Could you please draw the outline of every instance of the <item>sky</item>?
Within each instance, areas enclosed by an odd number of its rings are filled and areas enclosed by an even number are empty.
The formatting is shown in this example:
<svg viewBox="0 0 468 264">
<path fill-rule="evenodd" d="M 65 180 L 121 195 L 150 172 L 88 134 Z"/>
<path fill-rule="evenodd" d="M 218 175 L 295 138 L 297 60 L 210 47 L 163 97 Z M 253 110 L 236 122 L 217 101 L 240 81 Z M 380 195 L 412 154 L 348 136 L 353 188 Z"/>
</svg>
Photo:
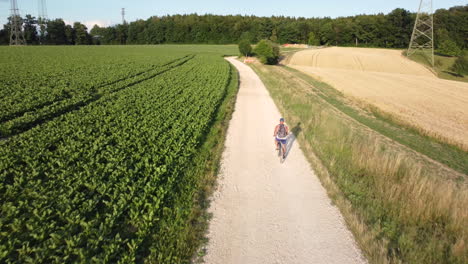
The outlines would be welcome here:
<svg viewBox="0 0 468 264">
<path fill-rule="evenodd" d="M 206 13 L 223 15 L 232 14 L 265 16 L 278 15 L 301 17 L 331 17 L 350 16 L 360 14 L 388 13 L 396 8 L 402 8 L 416 12 L 419 6 L 419 0 L 319 0 L 297 0 L 293 1 L 283 0 L 202 0 L 195 1 L 185 0 L 171 0 L 167 1 L 151 0 L 46 0 L 48 18 L 61 18 L 70 24 L 78 20 L 90 28 L 95 24 L 102 26 L 114 25 L 121 22 L 121 8 L 126 8 L 126 21 L 134 21 L 138 19 L 146 19 L 155 15 L 160 16 L 170 14 L 186 14 L 191 13 L 206 14 Z M 17 0 L 21 15 L 30 14 L 38 16 L 38 0 Z M 447 8 L 458 5 L 468 5 L 468 0 L 434 0 L 434 10 L 441 8 Z M 0 29 L 5 24 L 10 13 L 10 0 L 0 0 Z"/>
</svg>

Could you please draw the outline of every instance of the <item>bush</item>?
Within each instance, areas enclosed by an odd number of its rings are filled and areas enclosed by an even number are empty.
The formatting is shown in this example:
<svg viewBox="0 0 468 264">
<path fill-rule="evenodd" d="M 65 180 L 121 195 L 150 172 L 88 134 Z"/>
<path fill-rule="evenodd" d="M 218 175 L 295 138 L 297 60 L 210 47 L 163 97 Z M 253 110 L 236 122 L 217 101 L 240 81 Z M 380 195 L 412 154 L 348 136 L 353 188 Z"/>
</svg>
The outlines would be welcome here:
<svg viewBox="0 0 468 264">
<path fill-rule="evenodd" d="M 441 44 L 439 48 L 439 53 L 449 56 L 458 56 L 461 54 L 461 50 L 454 41 L 453 41 L 449 39 L 445 39 Z"/>
<path fill-rule="evenodd" d="M 468 60 L 466 56 L 460 56 L 455 62 L 453 66 L 450 69 L 458 75 L 464 77 L 462 76 L 468 75 Z"/>
<path fill-rule="evenodd" d="M 252 51 L 252 48 L 250 43 L 249 40 L 245 39 L 244 39 L 239 42 L 239 50 L 242 56 L 247 56 L 251 55 Z"/>
<path fill-rule="evenodd" d="M 279 59 L 279 47 L 274 43 L 268 40 L 261 40 L 257 45 L 254 50 L 255 53 L 259 59 L 263 64 L 267 64 L 272 65 L 277 64 Z"/>
</svg>

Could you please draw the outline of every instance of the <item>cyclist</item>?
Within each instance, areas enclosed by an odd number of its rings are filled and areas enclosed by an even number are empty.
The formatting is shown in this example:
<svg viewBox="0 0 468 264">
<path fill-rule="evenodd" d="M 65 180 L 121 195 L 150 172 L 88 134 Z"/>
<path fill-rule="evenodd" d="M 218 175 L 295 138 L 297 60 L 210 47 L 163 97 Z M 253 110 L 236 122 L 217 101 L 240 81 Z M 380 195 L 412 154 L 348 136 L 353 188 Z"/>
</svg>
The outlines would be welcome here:
<svg viewBox="0 0 468 264">
<path fill-rule="evenodd" d="M 287 137 L 289 133 L 289 128 L 284 123 L 284 118 L 280 118 L 280 124 L 276 125 L 274 132 L 275 142 L 276 150 L 278 150 L 281 142 L 283 157 L 284 158 L 285 158 L 286 150 Z"/>
</svg>

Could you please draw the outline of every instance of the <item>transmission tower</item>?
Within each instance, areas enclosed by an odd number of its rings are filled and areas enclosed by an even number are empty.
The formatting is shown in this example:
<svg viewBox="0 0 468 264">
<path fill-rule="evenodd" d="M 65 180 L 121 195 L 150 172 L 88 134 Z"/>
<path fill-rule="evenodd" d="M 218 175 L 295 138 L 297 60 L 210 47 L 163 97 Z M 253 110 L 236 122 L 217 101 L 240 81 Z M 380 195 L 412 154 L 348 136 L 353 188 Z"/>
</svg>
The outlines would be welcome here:
<svg viewBox="0 0 468 264">
<path fill-rule="evenodd" d="M 434 40 L 433 17 L 433 9 L 432 0 L 421 0 L 410 43 L 407 54 L 408 57 L 418 52 L 427 58 L 434 68 Z"/>
<path fill-rule="evenodd" d="M 22 23 L 23 25 L 22 19 L 20 16 L 18 7 L 17 2 L 16 0 L 11 0 L 11 18 L 10 41 L 10 45 L 26 45 L 26 42 L 24 37 L 24 33 L 22 30 Z"/>
<path fill-rule="evenodd" d="M 39 16 L 38 14 L 39 21 L 44 21 L 44 22 L 48 19 L 47 10 L 46 0 L 38 0 L 39 12 Z"/>
<path fill-rule="evenodd" d="M 45 38 L 47 29 L 47 20 L 48 22 L 47 7 L 46 0 L 38 0 L 38 10 L 39 8 L 38 17 L 38 22 L 40 30 L 40 40 L 41 44 L 42 44 Z"/>
<path fill-rule="evenodd" d="M 126 23 L 125 18 L 125 8 L 122 8 L 121 10 L 122 20 L 122 24 L 125 24 Z"/>
</svg>

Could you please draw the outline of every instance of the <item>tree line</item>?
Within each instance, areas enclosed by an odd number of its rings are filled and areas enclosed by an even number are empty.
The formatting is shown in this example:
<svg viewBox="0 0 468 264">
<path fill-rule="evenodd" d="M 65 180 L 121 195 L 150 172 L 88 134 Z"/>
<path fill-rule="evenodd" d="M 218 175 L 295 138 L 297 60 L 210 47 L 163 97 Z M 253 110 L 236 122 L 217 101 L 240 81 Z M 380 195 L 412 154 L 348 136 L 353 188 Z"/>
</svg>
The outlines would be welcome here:
<svg viewBox="0 0 468 264">
<path fill-rule="evenodd" d="M 87 27 L 79 22 L 76 22 L 72 25 L 67 25 L 63 19 L 58 19 L 46 21 L 43 22 L 30 15 L 26 15 L 26 18 L 18 18 L 22 21 L 23 29 L 22 29 L 25 40 L 28 45 L 37 45 L 41 44 L 54 45 L 88 45 L 95 44 L 93 41 L 92 35 L 88 33 Z M 0 31 L 0 45 L 9 45 L 11 24 L 13 19 L 9 16 L 7 24 L 4 25 L 4 29 Z"/>
<path fill-rule="evenodd" d="M 417 14 L 398 8 L 387 14 L 362 15 L 334 18 L 327 17 L 321 18 L 310 18 L 277 16 L 267 17 L 232 15 L 225 16 L 208 14 L 204 15 L 192 14 L 180 15 L 155 16 L 145 20 L 138 20 L 133 22 L 106 27 L 100 27 L 96 24 L 89 32 L 86 26 L 78 22 L 67 26 L 62 19 L 48 20 L 41 30 L 39 21 L 30 15 L 23 18 L 23 29 L 27 44 L 67 45 L 84 45 L 93 44 L 97 45 L 134 44 L 155 44 L 176 43 L 199 44 L 233 44 L 245 39 L 254 44 L 263 39 L 268 39 L 277 43 L 303 43 L 313 45 L 364 46 L 369 47 L 404 48 L 408 46 Z M 436 10 L 434 16 L 436 48 L 445 40 L 449 40 L 459 48 L 468 49 L 468 5 Z M 0 32 L 0 44 L 8 44 L 11 25 L 11 17 L 8 22 Z"/>
</svg>

